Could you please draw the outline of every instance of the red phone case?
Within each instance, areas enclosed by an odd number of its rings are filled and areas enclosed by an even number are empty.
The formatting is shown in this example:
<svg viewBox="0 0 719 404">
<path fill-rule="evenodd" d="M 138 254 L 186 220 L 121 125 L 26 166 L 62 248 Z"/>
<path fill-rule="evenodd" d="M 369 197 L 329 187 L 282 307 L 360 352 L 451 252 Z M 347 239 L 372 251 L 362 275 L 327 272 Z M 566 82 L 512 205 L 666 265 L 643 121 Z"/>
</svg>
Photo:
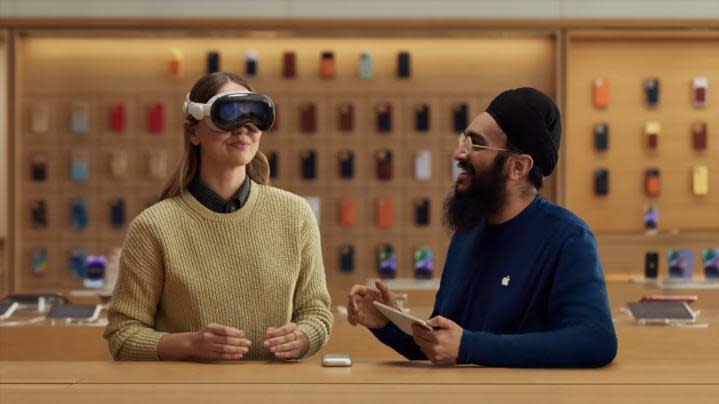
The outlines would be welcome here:
<svg viewBox="0 0 719 404">
<path fill-rule="evenodd" d="M 296 77 L 296 56 L 294 52 L 288 51 L 283 54 L 283 77 L 288 78 L 292 78 Z"/>
<path fill-rule="evenodd" d="M 345 132 L 349 132 L 353 131 L 354 127 L 354 107 L 351 103 L 341 104 L 338 108 L 339 122 L 339 130 Z"/>
<path fill-rule="evenodd" d="M 150 107 L 149 118 L 148 131 L 153 134 L 160 134 L 164 132 L 165 126 L 165 121 L 164 117 L 165 111 L 164 104 L 160 103 L 155 103 Z"/>
<path fill-rule="evenodd" d="M 125 131 L 126 123 L 126 109 L 124 104 L 118 103 L 111 108 L 110 119 L 110 125 L 112 132 L 117 133 L 121 133 Z"/>
<path fill-rule="evenodd" d="M 301 106 L 300 115 L 301 131 L 308 134 L 316 132 L 316 107 L 314 103 L 308 103 Z"/>
<path fill-rule="evenodd" d="M 705 150 L 707 147 L 707 126 L 705 122 L 697 122 L 692 125 L 692 142 L 694 150 Z"/>
</svg>

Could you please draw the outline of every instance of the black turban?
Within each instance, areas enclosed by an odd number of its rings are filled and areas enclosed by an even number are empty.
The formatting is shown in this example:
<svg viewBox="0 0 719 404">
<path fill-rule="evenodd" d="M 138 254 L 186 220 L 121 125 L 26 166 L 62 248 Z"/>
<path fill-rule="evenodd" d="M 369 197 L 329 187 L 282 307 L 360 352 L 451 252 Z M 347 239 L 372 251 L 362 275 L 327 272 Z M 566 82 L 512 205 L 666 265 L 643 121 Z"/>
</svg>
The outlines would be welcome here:
<svg viewBox="0 0 719 404">
<path fill-rule="evenodd" d="M 530 155 L 534 159 L 534 164 L 540 168 L 544 176 L 550 175 L 557 163 L 561 134 L 561 122 L 559 110 L 554 102 L 545 94 L 533 88 L 523 87 L 502 92 L 492 101 L 486 111 L 490 114 L 508 137 L 508 141 L 522 152 Z"/>
</svg>

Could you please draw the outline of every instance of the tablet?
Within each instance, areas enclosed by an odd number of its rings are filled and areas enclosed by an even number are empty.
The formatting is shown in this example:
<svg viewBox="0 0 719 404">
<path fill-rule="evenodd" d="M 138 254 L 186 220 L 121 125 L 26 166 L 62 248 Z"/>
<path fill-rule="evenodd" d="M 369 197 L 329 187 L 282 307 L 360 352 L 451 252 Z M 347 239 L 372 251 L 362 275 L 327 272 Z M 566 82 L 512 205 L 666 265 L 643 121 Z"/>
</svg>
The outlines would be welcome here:
<svg viewBox="0 0 719 404">
<path fill-rule="evenodd" d="M 413 335 L 412 324 L 418 324 L 430 331 L 432 331 L 432 327 L 427 324 L 426 321 L 376 301 L 372 302 L 376 308 L 404 332 L 409 335 Z"/>
<path fill-rule="evenodd" d="M 7 300 L 2 300 L 4 301 L 0 301 L 0 319 L 6 319 L 10 317 L 18 307 L 19 306 L 17 302 L 15 302 Z"/>
<path fill-rule="evenodd" d="M 643 302 L 636 302 L 628 303 L 628 307 L 634 318 L 639 322 L 654 323 L 687 322 L 691 322 L 695 321 L 696 317 L 695 313 L 691 310 L 685 301 L 648 301 Z"/>
<path fill-rule="evenodd" d="M 98 320 L 101 309 L 101 306 L 92 304 L 61 304 L 59 305 L 53 305 L 47 314 L 47 318 L 54 319 L 67 319 L 91 321 Z"/>
</svg>

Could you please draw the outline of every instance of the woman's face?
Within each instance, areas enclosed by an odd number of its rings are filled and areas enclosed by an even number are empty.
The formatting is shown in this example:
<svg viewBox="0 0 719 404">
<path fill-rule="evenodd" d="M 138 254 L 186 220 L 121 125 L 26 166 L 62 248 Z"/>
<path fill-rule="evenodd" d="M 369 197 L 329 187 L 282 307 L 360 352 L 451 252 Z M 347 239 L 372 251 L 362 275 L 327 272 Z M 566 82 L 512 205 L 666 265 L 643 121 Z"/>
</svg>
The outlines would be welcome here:
<svg viewBox="0 0 719 404">
<path fill-rule="evenodd" d="M 262 132 L 252 125 L 246 125 L 231 132 L 217 132 L 211 129 L 204 120 L 196 123 L 190 133 L 191 144 L 200 146 L 200 153 L 202 161 L 224 168 L 234 168 L 249 164 L 257 153 Z M 220 88 L 217 93 L 230 92 L 236 92 L 247 93 L 251 91 L 237 83 L 229 81 Z"/>
</svg>

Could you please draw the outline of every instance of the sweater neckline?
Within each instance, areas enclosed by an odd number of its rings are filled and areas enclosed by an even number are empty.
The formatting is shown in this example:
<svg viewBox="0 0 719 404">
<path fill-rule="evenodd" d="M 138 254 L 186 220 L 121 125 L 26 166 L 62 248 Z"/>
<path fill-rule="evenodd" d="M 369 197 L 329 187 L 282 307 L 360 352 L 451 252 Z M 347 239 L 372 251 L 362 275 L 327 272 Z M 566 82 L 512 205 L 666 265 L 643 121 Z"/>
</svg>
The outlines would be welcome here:
<svg viewBox="0 0 719 404">
<path fill-rule="evenodd" d="M 262 189 L 255 181 L 249 180 L 252 181 L 250 194 L 242 208 L 230 213 L 218 213 L 211 210 L 206 207 L 200 202 L 186 189 L 180 197 L 186 206 L 193 212 L 206 219 L 217 222 L 228 223 L 239 221 L 251 216 L 254 212 L 259 203 L 258 202 L 261 196 Z"/>
</svg>

